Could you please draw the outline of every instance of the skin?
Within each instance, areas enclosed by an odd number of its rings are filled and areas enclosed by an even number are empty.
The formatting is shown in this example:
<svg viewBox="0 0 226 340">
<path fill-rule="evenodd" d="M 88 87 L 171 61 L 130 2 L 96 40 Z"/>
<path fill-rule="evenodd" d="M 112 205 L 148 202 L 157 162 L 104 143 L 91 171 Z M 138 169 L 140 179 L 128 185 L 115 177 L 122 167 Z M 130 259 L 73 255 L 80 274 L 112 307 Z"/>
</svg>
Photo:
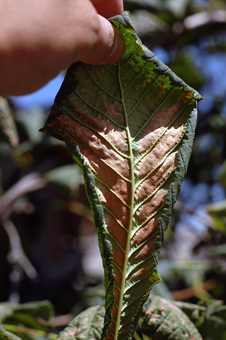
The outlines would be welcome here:
<svg viewBox="0 0 226 340">
<path fill-rule="evenodd" d="M 125 49 L 124 42 L 119 32 L 108 22 L 107 18 L 123 13 L 123 0 L 34 0 L 30 1 L 26 0 L 8 0 L 0 2 L 0 12 L 2 13 L 0 25 L 0 95 L 4 96 L 13 95 L 20 95 L 30 93 L 38 89 L 44 85 L 61 71 L 69 66 L 74 62 L 80 61 L 91 64 L 104 64 L 116 62 L 122 55 Z"/>
</svg>

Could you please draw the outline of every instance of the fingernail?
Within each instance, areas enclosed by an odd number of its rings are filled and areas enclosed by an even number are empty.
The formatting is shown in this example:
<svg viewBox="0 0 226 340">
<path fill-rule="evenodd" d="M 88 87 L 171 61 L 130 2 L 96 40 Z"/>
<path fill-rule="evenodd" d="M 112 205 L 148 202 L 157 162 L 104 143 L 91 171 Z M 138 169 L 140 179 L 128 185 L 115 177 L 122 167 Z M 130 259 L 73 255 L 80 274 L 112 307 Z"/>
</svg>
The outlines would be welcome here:
<svg viewBox="0 0 226 340">
<path fill-rule="evenodd" d="M 125 42 L 121 34 L 118 29 L 114 26 L 113 25 L 114 31 L 114 40 L 112 48 L 110 53 L 108 56 L 101 64 L 108 64 L 117 62 L 122 56 L 125 50 Z"/>
</svg>

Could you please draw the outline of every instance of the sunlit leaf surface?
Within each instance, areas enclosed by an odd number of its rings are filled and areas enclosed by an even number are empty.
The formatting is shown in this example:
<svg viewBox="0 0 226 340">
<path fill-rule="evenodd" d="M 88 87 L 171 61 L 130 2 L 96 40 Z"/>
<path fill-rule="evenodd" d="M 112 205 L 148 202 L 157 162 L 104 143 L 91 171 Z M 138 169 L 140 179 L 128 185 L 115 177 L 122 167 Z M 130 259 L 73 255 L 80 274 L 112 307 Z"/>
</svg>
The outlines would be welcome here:
<svg viewBox="0 0 226 340">
<path fill-rule="evenodd" d="M 79 63 L 72 65 L 68 71 L 64 82 L 57 96 L 48 120 L 43 130 L 60 139 L 65 141 L 71 154 L 83 173 L 97 231 L 105 272 L 106 299 L 105 304 L 106 309 L 105 324 L 102 337 L 108 339 L 131 339 L 141 308 L 152 286 L 160 280 L 156 270 L 157 261 L 165 230 L 187 168 L 193 140 L 196 121 L 196 101 L 201 99 L 200 95 L 181 80 L 150 51 L 144 47 L 134 32 L 127 13 L 110 20 L 121 32 L 125 40 L 126 50 L 122 58 L 117 63 L 104 66 L 95 66 Z"/>
</svg>

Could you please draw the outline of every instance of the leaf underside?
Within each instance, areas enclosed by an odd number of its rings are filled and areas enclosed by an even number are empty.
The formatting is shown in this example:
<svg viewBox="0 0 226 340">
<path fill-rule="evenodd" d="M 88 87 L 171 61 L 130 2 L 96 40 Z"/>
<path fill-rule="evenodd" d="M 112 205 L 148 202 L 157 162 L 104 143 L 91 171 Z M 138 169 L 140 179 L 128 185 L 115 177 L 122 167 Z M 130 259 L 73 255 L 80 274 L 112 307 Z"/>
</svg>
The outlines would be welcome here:
<svg viewBox="0 0 226 340">
<path fill-rule="evenodd" d="M 109 20 L 119 29 L 125 40 L 126 48 L 124 55 L 117 63 L 103 66 L 98 66 L 76 63 L 69 68 L 45 126 L 42 130 L 66 142 L 68 148 L 84 175 L 88 195 L 99 239 L 99 243 L 105 271 L 106 301 L 105 325 L 102 335 L 102 339 L 131 339 L 143 304 L 152 286 L 160 280 L 156 270 L 158 256 L 163 239 L 163 234 L 166 228 L 186 170 L 191 151 L 197 115 L 196 102 L 201 99 L 200 95 L 181 80 L 149 50 L 143 46 L 132 27 L 127 12 Z"/>
<path fill-rule="evenodd" d="M 73 339 L 80 340 L 86 339 L 93 340 L 101 340 L 101 334 L 104 323 L 104 316 L 105 310 L 104 306 L 95 306 L 88 309 L 81 313 L 71 321 L 69 325 L 59 334 L 58 340 L 75 340 Z"/>
<path fill-rule="evenodd" d="M 202 338 L 196 327 L 183 311 L 179 308 L 173 303 L 157 296 L 150 295 L 148 300 L 145 304 L 143 308 L 142 314 L 139 322 L 140 332 L 145 335 L 150 339 L 155 340 L 168 340 L 166 339 L 174 340 L 178 340 L 182 339 L 187 340 L 202 340 Z"/>
</svg>

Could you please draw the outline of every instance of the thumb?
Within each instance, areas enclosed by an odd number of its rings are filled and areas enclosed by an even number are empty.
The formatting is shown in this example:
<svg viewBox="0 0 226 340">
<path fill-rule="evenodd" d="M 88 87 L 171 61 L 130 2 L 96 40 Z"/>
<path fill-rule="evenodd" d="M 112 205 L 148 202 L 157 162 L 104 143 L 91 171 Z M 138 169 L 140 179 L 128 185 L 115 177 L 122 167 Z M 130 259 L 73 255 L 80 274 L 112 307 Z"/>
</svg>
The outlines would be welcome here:
<svg viewBox="0 0 226 340">
<path fill-rule="evenodd" d="M 82 60 L 83 62 L 91 64 L 97 64 L 101 65 L 108 64 L 116 62 L 120 59 L 124 52 L 125 48 L 125 43 L 123 38 L 120 32 L 106 19 L 100 15 L 98 15 L 99 23 L 97 38 L 90 52 L 86 57 L 86 60 Z"/>
</svg>

